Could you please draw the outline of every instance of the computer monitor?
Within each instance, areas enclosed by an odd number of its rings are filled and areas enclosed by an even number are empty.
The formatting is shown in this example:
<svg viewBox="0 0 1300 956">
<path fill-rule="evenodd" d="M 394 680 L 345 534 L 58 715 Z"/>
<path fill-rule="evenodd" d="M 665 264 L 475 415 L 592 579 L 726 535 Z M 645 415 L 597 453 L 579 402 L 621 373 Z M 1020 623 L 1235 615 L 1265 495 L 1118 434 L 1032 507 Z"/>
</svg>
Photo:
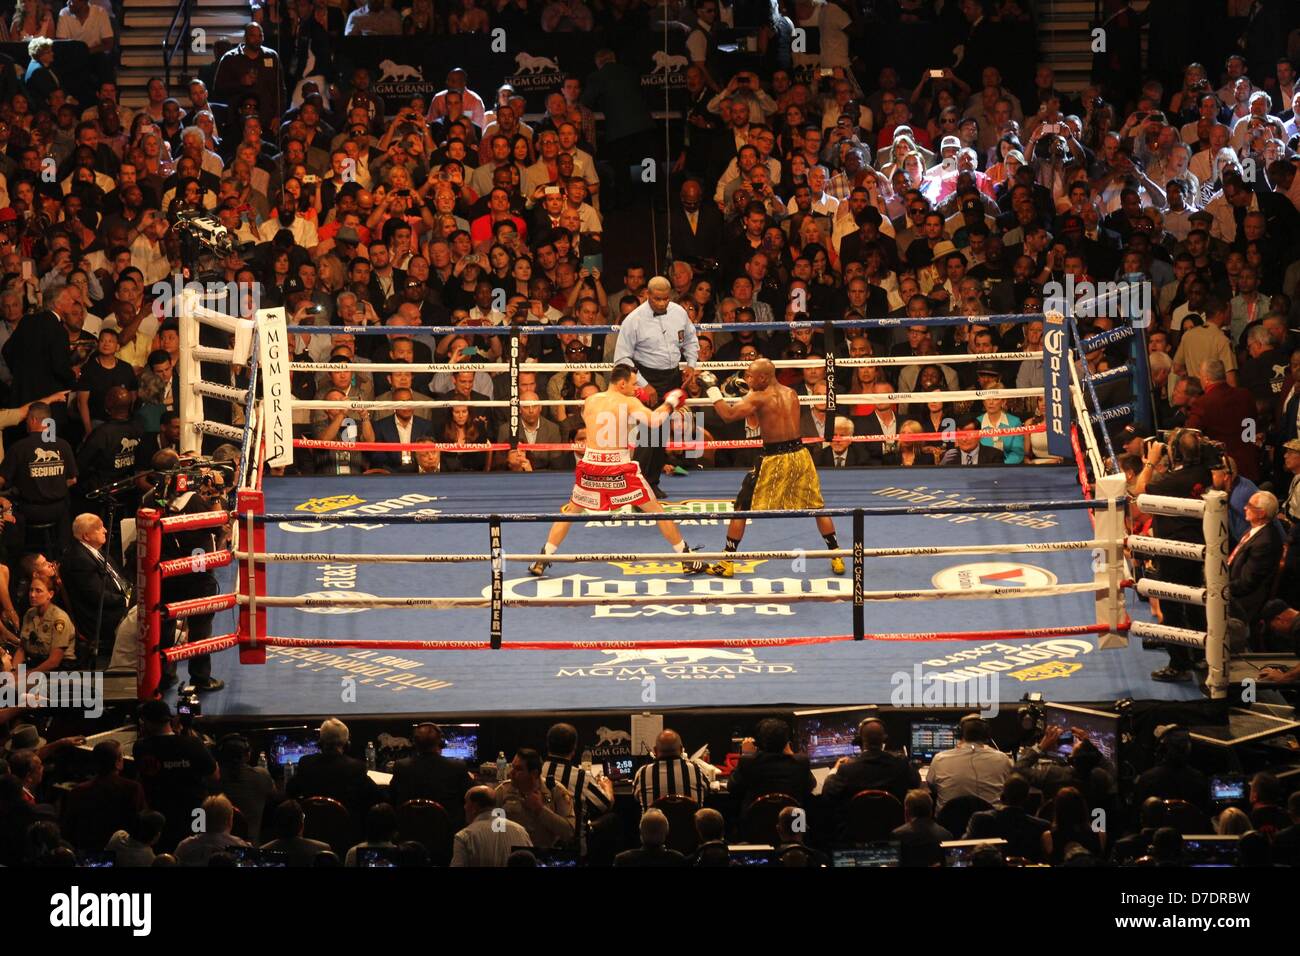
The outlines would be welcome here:
<svg viewBox="0 0 1300 956">
<path fill-rule="evenodd" d="M 911 723 L 910 734 L 910 753 L 913 758 L 928 763 L 939 753 L 954 748 L 959 740 L 959 726 L 947 721 L 917 720 Z"/>
<path fill-rule="evenodd" d="M 774 856 L 774 850 L 772 846 L 757 844 L 741 844 L 729 846 L 729 858 L 732 865 L 739 866 L 770 866 L 775 865 Z"/>
<path fill-rule="evenodd" d="M 1062 733 L 1054 752 L 1062 758 L 1069 758 L 1075 744 L 1074 727 L 1084 731 L 1089 739 L 1112 765 L 1117 763 L 1119 717 L 1115 714 L 1071 705 L 1059 704 L 1045 704 L 1043 710 L 1045 727 L 1054 726 L 1061 728 Z"/>
<path fill-rule="evenodd" d="M 284 767 L 291 764 L 296 766 L 303 756 L 320 753 L 318 731 L 304 727 L 270 729 L 267 749 L 268 761 L 273 766 Z"/>
<path fill-rule="evenodd" d="M 900 844 L 895 841 L 876 841 L 856 847 L 832 851 L 832 867 L 897 867 L 900 862 Z"/>
<path fill-rule="evenodd" d="M 841 757 L 852 757 L 860 751 L 857 741 L 858 724 L 864 719 L 877 713 L 877 709 L 873 707 L 859 707 L 797 712 L 794 735 L 796 747 L 808 755 L 810 767 L 816 768 L 833 766 Z"/>
<path fill-rule="evenodd" d="M 478 763 L 480 725 L 476 723 L 465 723 L 461 724 L 438 724 L 444 743 L 442 755 L 450 759 L 458 759 L 464 761 L 472 767 Z"/>
<path fill-rule="evenodd" d="M 77 866 L 88 868 L 112 868 L 116 866 L 116 851 L 80 851 L 77 855 Z"/>
<path fill-rule="evenodd" d="M 358 847 L 357 852 L 357 865 L 361 868 L 395 868 L 398 864 L 398 849 L 394 847 Z"/>
<path fill-rule="evenodd" d="M 634 758 L 628 757 L 614 758 L 604 761 L 604 775 L 609 778 L 612 783 L 629 782 L 633 779 L 635 771 Z"/>
<path fill-rule="evenodd" d="M 230 856 L 235 862 L 235 866 L 239 868 L 288 868 L 288 852 L 262 849 L 254 846 L 231 846 L 221 850 L 223 854 Z"/>
<path fill-rule="evenodd" d="M 551 848 L 525 847 L 517 847 L 513 849 L 529 851 L 536 859 L 538 867 L 549 868 L 575 868 L 579 865 L 576 851 Z"/>
<path fill-rule="evenodd" d="M 977 839 L 975 840 L 958 840 L 941 842 L 940 846 L 944 853 L 945 867 L 969 867 L 973 865 L 973 859 L 976 853 L 986 847 L 993 847 L 1004 853 L 1008 842 L 1003 839 Z"/>
<path fill-rule="evenodd" d="M 1243 774 L 1230 773 L 1212 776 L 1210 780 L 1210 794 L 1212 802 L 1219 804 L 1225 804 L 1247 800 L 1248 795 L 1248 778 Z"/>
<path fill-rule="evenodd" d="M 1187 835 L 1183 842 L 1184 856 L 1189 866 L 1195 868 L 1221 868 L 1232 867 L 1237 864 L 1239 836 L 1201 835 Z"/>
</svg>

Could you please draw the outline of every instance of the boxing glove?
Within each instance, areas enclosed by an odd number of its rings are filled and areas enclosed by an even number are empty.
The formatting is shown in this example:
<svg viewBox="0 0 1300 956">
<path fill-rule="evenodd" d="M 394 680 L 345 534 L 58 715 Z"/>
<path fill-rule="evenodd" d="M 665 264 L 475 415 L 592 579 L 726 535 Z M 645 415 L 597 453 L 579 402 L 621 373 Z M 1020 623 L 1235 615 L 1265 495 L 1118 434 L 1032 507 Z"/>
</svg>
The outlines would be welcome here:
<svg viewBox="0 0 1300 956">
<path fill-rule="evenodd" d="M 715 402 L 724 400 L 724 396 L 716 384 L 707 389 L 706 395 L 709 400 Z"/>
<path fill-rule="evenodd" d="M 634 393 L 636 398 L 644 405 L 652 407 L 655 392 L 649 385 L 638 387 Z"/>
<path fill-rule="evenodd" d="M 696 373 L 696 379 L 701 389 L 706 395 L 710 389 L 719 386 L 718 379 L 714 373 L 707 370 Z"/>
<path fill-rule="evenodd" d="M 686 393 L 681 389 L 673 389 L 665 394 L 663 403 L 673 410 L 675 410 L 686 402 Z"/>
</svg>

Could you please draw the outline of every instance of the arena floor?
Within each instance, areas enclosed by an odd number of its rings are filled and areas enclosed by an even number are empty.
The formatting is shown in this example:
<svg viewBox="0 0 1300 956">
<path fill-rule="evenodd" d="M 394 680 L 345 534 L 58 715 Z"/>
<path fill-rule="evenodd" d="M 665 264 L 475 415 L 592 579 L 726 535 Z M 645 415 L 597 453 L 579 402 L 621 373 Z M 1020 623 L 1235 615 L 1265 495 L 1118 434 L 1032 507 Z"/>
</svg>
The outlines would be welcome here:
<svg viewBox="0 0 1300 956">
<path fill-rule="evenodd" d="M 923 688 L 911 678 L 924 672 L 956 676 L 961 669 L 984 663 L 1000 675 L 992 691 L 1006 704 L 1034 691 L 1056 701 L 1195 698 L 1195 687 L 1154 683 L 1147 676 L 1166 658 L 1133 642 L 1125 649 L 1100 651 L 1094 636 L 990 641 L 894 640 L 676 651 L 536 650 L 393 651 L 271 648 L 264 666 L 241 666 L 234 650 L 216 655 L 213 672 L 227 682 L 227 690 L 204 698 L 205 715 L 227 717 L 662 709 L 762 705 L 933 704 L 909 697 Z M 716 592 L 725 582 L 646 564 L 556 564 L 540 583 L 518 562 L 505 566 L 506 596 L 608 595 L 599 606 L 509 608 L 504 611 L 504 641 L 763 639 L 851 634 L 851 603 L 672 605 L 671 595 Z M 486 524 L 383 525 L 382 515 L 422 512 L 553 512 L 567 496 L 570 474 L 463 475 L 267 480 L 267 513 L 301 512 L 302 522 L 267 526 L 267 550 L 297 553 L 485 553 L 489 542 Z M 918 497 L 988 502 L 1074 499 L 1079 489 L 1069 467 L 963 470 L 878 469 L 822 473 L 827 506 L 915 504 Z M 488 594 L 487 563 L 423 565 L 323 562 L 270 565 L 267 590 L 273 595 L 475 596 Z M 1091 552 L 867 559 L 867 590 L 1026 585 L 1091 581 Z M 1091 593 L 1040 598 L 868 603 L 865 626 L 869 633 L 977 631 L 1092 623 L 1095 617 Z M 1092 534 L 1087 511 L 868 517 L 865 546 L 961 545 L 1090 539 Z M 439 610 L 270 609 L 269 633 L 284 637 L 489 640 L 489 610 Z M 692 547 L 721 550 L 726 518 L 742 473 L 714 470 L 664 480 Z M 850 590 L 850 577 L 834 578 L 825 559 L 809 559 L 803 567 L 785 559 L 738 567 L 731 585 L 744 594 L 762 580 L 790 579 L 773 589 Z M 634 518 L 617 526 L 575 525 L 564 546 L 566 552 L 668 551 L 653 523 Z M 743 546 L 755 550 L 824 547 L 810 518 L 751 521 Z M 505 552 L 538 552 L 548 530 L 545 523 L 513 523 L 502 528 Z M 329 516 L 346 512 L 375 516 L 375 524 L 332 525 Z M 623 594 L 664 594 L 663 605 L 619 605 Z M 851 520 L 839 520 L 840 547 L 851 547 Z M 232 611 L 216 622 L 216 633 L 234 629 Z M 1130 594 L 1130 613 L 1146 615 Z"/>
</svg>

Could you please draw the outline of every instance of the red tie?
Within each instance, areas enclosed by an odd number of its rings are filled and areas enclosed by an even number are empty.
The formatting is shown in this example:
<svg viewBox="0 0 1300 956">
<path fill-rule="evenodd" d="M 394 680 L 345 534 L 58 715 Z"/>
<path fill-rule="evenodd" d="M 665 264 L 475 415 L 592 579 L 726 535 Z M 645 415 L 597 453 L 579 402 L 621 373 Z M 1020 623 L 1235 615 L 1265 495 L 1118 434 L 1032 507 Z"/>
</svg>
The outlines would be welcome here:
<svg viewBox="0 0 1300 956">
<path fill-rule="evenodd" d="M 1230 567 L 1237 554 L 1250 539 L 1258 529 L 1251 528 L 1229 555 L 1228 562 Z"/>
</svg>

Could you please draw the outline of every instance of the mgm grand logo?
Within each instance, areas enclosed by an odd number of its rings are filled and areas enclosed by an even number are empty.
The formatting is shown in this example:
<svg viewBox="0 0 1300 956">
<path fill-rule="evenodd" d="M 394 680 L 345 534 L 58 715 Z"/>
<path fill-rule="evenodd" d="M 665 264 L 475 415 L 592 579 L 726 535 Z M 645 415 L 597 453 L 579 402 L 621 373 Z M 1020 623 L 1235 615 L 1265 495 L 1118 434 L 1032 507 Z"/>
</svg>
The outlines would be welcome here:
<svg viewBox="0 0 1300 956">
<path fill-rule="evenodd" d="M 759 659 L 753 647 L 728 648 L 688 647 L 667 649 L 645 649 L 634 647 L 599 650 L 606 657 L 589 665 L 558 668 L 557 678 L 605 678 L 621 681 L 644 682 L 647 678 L 671 680 L 732 680 L 741 675 L 767 676 L 792 674 L 796 672 L 794 665 L 786 663 L 774 663 Z"/>
</svg>

